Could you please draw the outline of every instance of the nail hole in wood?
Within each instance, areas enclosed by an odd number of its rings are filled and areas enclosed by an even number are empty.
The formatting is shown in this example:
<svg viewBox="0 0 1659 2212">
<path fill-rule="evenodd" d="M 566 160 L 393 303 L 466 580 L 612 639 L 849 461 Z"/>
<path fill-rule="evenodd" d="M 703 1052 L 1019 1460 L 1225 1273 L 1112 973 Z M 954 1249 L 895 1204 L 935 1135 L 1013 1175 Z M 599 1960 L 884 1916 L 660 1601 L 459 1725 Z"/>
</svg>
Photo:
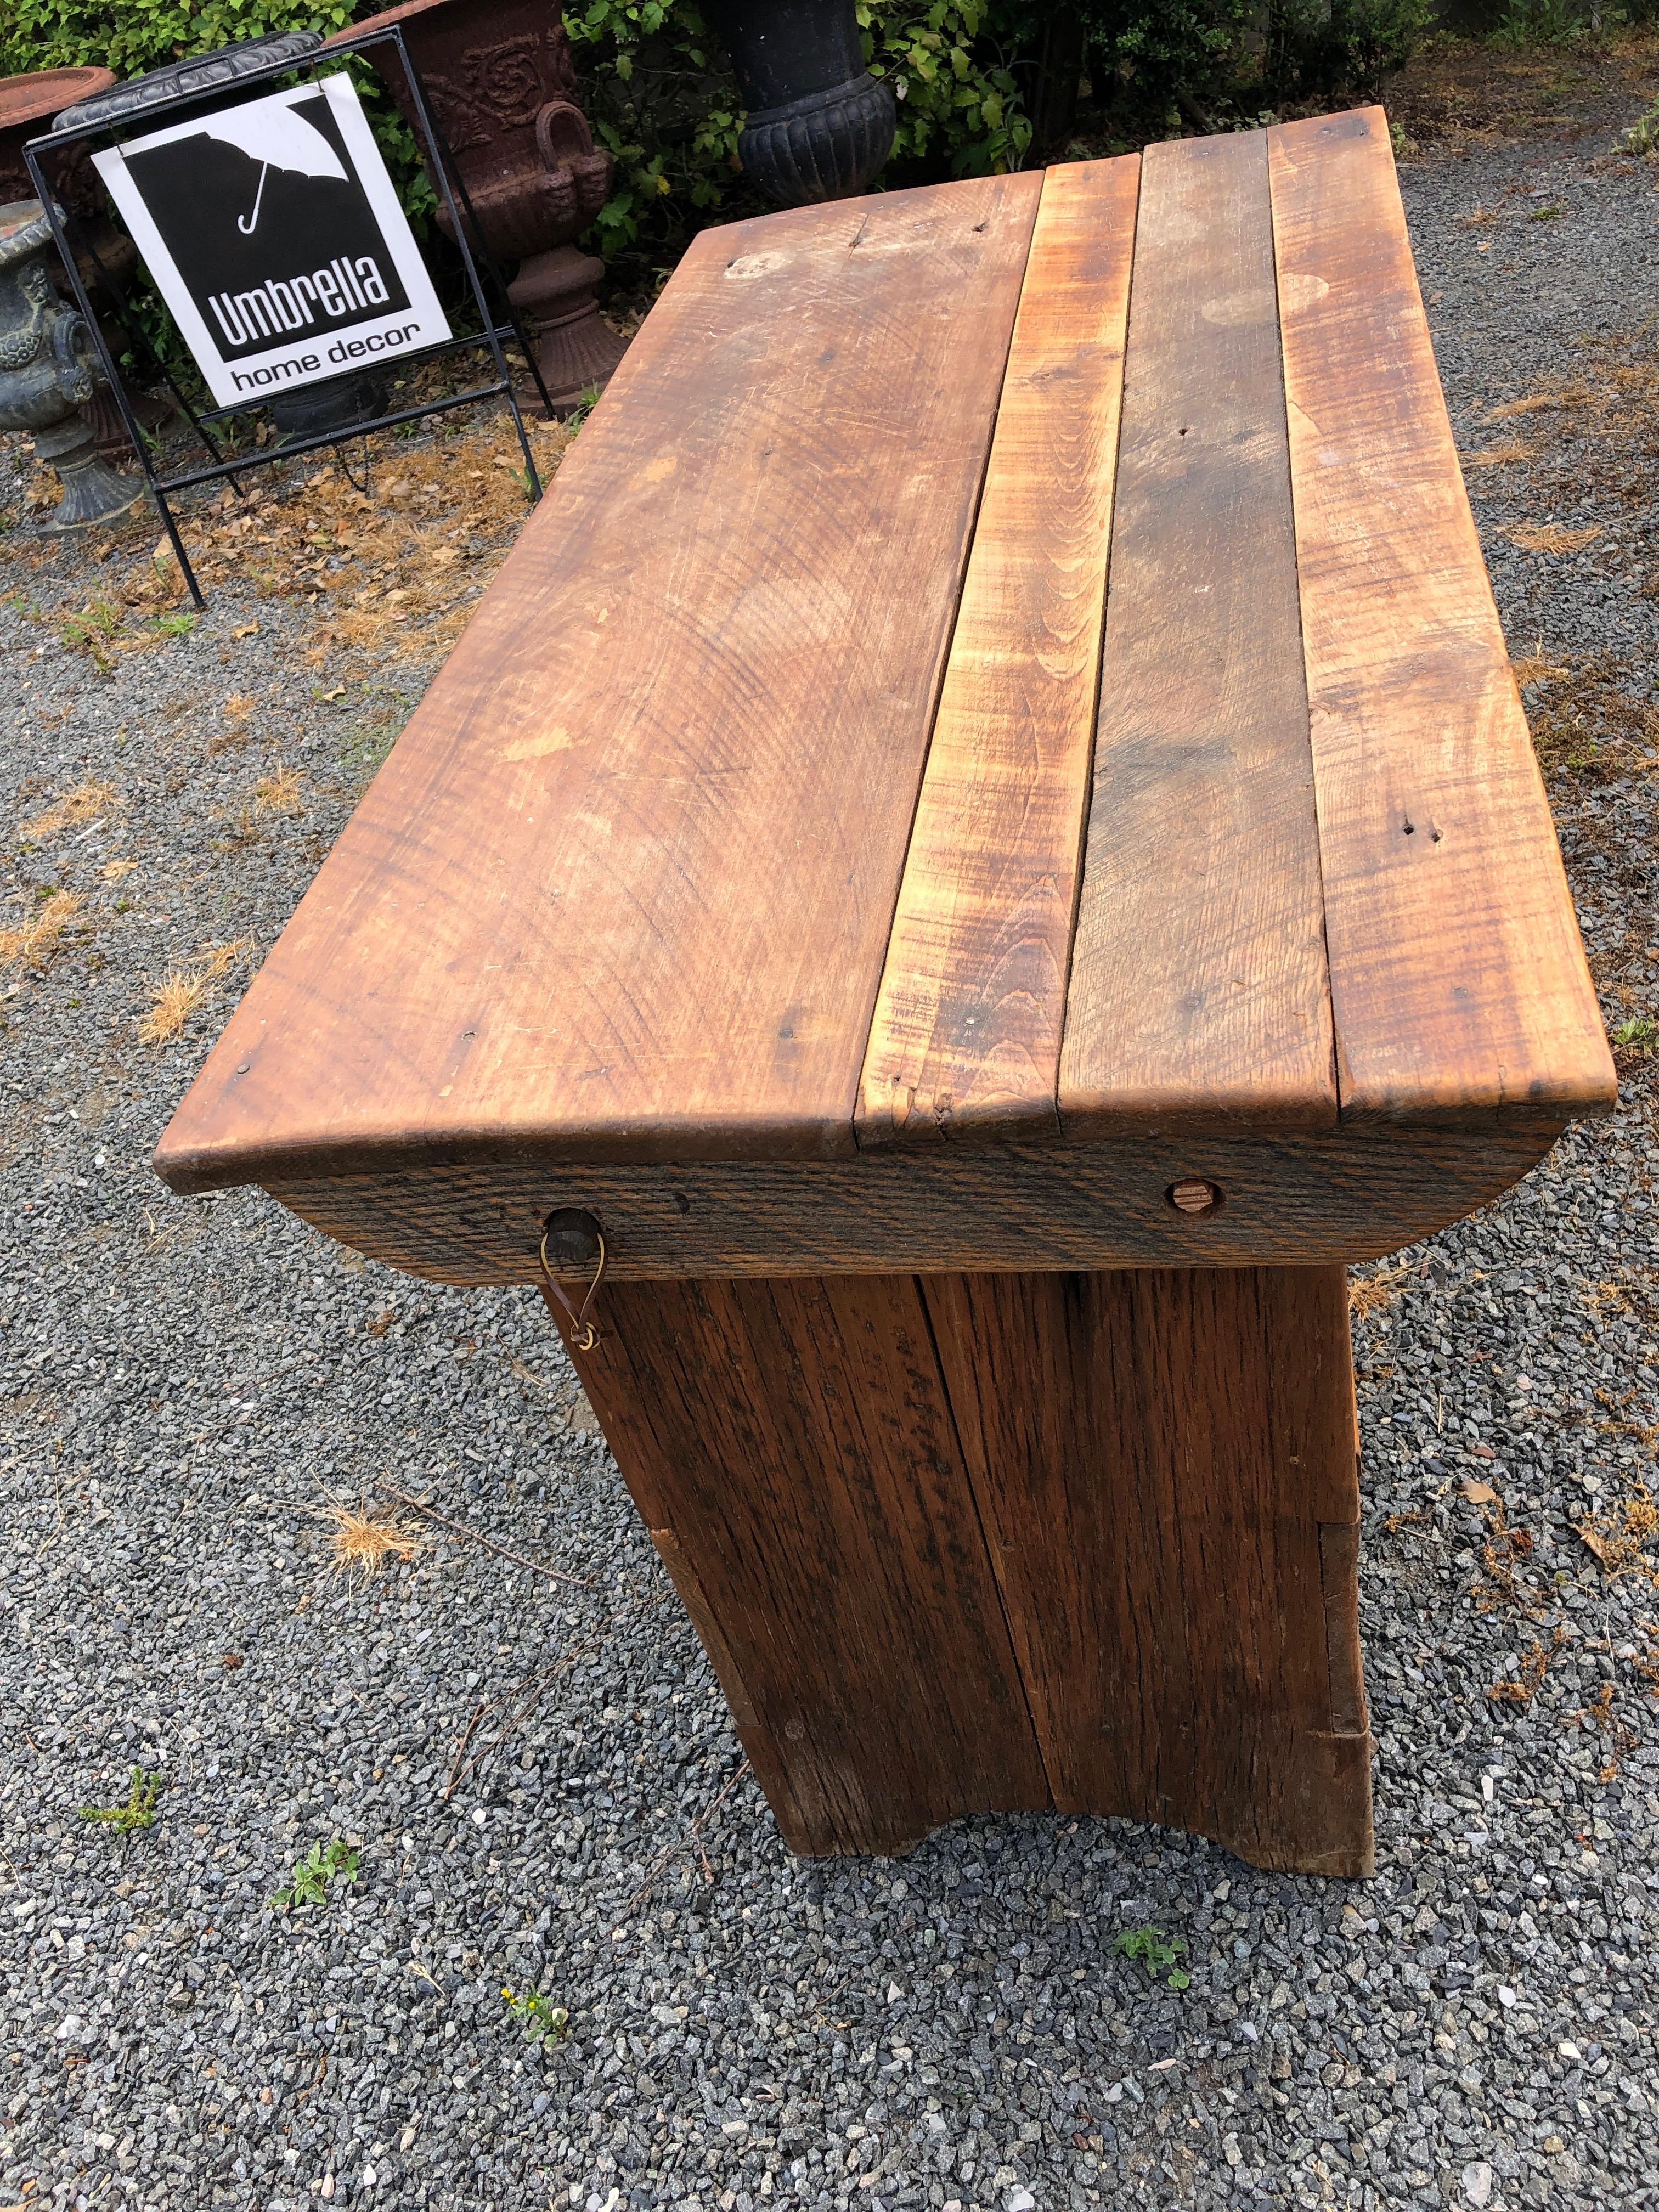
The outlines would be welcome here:
<svg viewBox="0 0 1659 2212">
<path fill-rule="evenodd" d="M 1180 1180 L 1171 1185 L 1165 1193 L 1166 1201 L 1176 1211 L 1187 1218 L 1196 1219 L 1212 1216 L 1219 1212 L 1224 1204 L 1224 1194 L 1219 1186 L 1205 1179 L 1192 1177 Z"/>
</svg>

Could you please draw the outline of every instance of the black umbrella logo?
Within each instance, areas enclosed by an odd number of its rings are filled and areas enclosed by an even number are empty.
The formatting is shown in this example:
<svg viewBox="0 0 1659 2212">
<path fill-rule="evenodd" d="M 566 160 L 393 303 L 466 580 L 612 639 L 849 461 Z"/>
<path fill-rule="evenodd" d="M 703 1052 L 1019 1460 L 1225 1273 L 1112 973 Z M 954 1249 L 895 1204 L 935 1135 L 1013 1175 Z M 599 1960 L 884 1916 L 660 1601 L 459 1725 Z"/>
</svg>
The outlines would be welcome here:
<svg viewBox="0 0 1659 2212">
<path fill-rule="evenodd" d="M 243 235 L 252 236 L 257 226 L 268 171 L 273 167 L 311 178 L 330 178 L 347 181 L 347 173 L 337 154 L 319 131 L 287 106 L 260 103 L 218 116 L 203 125 L 206 136 L 229 144 L 260 165 L 259 181 L 252 212 L 238 218 L 237 228 Z"/>
</svg>

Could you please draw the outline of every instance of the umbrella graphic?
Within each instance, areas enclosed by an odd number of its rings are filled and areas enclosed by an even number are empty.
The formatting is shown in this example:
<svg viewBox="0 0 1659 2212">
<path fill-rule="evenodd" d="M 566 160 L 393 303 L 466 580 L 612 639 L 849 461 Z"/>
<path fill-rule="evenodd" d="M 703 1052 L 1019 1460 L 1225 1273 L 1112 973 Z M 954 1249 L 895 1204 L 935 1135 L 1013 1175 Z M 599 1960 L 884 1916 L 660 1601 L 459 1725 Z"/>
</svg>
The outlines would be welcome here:
<svg viewBox="0 0 1659 2212">
<path fill-rule="evenodd" d="M 252 214 L 237 219 L 239 231 L 251 236 L 258 222 L 268 168 L 274 167 L 310 177 L 326 177 L 346 180 L 346 170 L 322 133 L 288 106 L 258 102 L 216 117 L 203 126 L 206 136 L 229 144 L 261 164 L 259 183 Z"/>
</svg>

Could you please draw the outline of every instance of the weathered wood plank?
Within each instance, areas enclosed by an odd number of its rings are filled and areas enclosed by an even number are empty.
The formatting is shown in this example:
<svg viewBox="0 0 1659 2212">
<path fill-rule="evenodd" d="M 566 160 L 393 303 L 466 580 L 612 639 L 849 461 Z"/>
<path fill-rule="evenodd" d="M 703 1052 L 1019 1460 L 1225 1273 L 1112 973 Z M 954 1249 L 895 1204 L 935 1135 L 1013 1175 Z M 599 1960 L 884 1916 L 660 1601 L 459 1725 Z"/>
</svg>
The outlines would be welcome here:
<svg viewBox="0 0 1659 2212">
<path fill-rule="evenodd" d="M 798 1852 L 900 1851 L 963 1813 L 1046 1806 L 1048 1790 L 915 1279 L 896 1277 L 775 1282 L 622 1285 L 609 1303 L 598 1347 L 571 1355 L 645 1522 L 700 1632 L 787 1844 Z"/>
<path fill-rule="evenodd" d="M 1371 1872 L 1370 1747 L 1359 1674 L 1354 1534 L 1359 1512 L 1346 1280 L 1340 1268 L 928 1277 L 926 1299 L 1057 1808 L 1157 1821 L 1213 1837 L 1255 1865 L 1359 1876 Z"/>
<path fill-rule="evenodd" d="M 613 1279 L 851 1273 L 902 1269 L 1293 1265 L 1377 1258 L 1472 1212 L 1516 1181 L 1547 1152 L 1560 1128 L 1554 1124 L 1493 1132 L 1366 1127 L 1260 1137 L 1170 1137 L 1081 1147 L 932 1148 L 881 1152 L 849 1163 L 729 1163 L 583 1166 L 514 1161 L 271 1184 L 272 1194 L 313 1224 L 386 1264 L 453 1283 L 533 1281 L 542 1222 L 555 1208 L 577 1207 L 597 1213 L 606 1226 Z M 1172 1206 L 1168 1193 L 1188 1176 L 1210 1179 L 1225 1194 L 1221 1211 L 1195 1218 Z"/>
<path fill-rule="evenodd" d="M 1041 178 L 999 176 L 785 214 L 705 233 L 692 245 L 550 489 L 177 1115 L 157 1157 L 163 1171 L 277 1154 L 316 1172 L 364 1145 L 387 1159 L 427 1158 L 461 1133 L 593 1157 L 822 1156 L 851 1152 L 860 1073 L 987 455 Z"/>
<path fill-rule="evenodd" d="M 1067 1137 L 1082 1140 L 1155 1128 L 1328 1127 L 1337 1109 L 1299 624 L 1265 137 L 1243 134 L 1151 146 L 1144 155 L 1092 792 L 1060 1072 L 1060 1115 Z"/>
<path fill-rule="evenodd" d="M 1276 127 L 1268 135 L 1301 595 L 1342 1112 L 1346 1119 L 1601 1112 L 1612 1104 L 1615 1082 L 1544 794 L 1461 476 L 1413 264 L 1382 110 L 1372 109 Z"/>
<path fill-rule="evenodd" d="M 864 1066 L 858 1125 L 860 1145 L 1058 1134 L 1055 1091 L 1088 789 L 1139 162 L 1132 156 L 1048 170 L 1027 267 L 974 541 Z"/>
</svg>

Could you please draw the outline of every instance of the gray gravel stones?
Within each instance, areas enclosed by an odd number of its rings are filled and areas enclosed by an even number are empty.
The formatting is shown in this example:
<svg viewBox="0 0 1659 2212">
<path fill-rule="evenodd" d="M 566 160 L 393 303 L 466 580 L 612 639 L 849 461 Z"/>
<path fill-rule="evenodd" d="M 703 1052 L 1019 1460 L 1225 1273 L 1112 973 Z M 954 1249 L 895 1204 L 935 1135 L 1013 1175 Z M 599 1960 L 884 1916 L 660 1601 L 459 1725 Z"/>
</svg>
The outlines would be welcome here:
<svg viewBox="0 0 1659 2212">
<path fill-rule="evenodd" d="M 76 890 L 91 933 L 1 988 L 4 1765 L 0 1797 L 0 2200 L 69 2208 L 695 2206 L 974 2207 L 1650 2204 L 1655 2202 L 1657 1593 L 1641 1572 L 1609 1579 L 1577 1532 L 1615 1522 L 1653 1459 L 1656 1150 L 1644 1066 L 1614 1121 L 1574 1133 L 1522 1190 L 1368 1277 L 1358 1323 L 1365 1476 L 1362 1626 L 1378 1748 L 1379 1875 L 1367 1886 L 1256 1874 L 1204 1842 L 1112 1822 L 1034 1817 L 961 1822 L 899 1863 L 791 1861 L 746 1776 L 694 1834 L 742 1763 L 714 1686 L 534 1297 L 439 1290 L 358 1262 L 255 1193 L 179 1202 L 149 1176 L 146 1154 L 223 1012 L 211 997 L 173 1048 L 138 1042 L 147 984 L 215 945 L 270 942 L 352 801 L 351 730 L 306 666 L 303 612 L 223 592 L 193 631 L 97 672 L 24 605 L 0 610 L 1 665 L 24 710 L 0 733 L 4 790 L 20 817 L 84 778 L 113 782 L 119 805 L 9 860 L 6 927 L 52 884 Z M 1415 163 L 1404 181 L 1462 444 L 1493 404 L 1559 368 L 1577 332 L 1633 319 L 1632 271 L 1653 255 L 1652 172 L 1594 162 L 1607 138 Z M 1503 532 L 1513 494 L 1480 478 L 1481 517 L 1516 646 L 1583 654 L 1613 633 L 1651 668 L 1655 623 L 1626 521 L 1617 562 L 1528 560 Z M 444 1536 L 365 1584 L 330 1579 L 319 1505 L 390 1478 L 580 1587 Z M 1645 784 L 1570 797 L 1563 824 L 1594 931 L 1655 942 Z M 313 1838 L 360 1842 L 361 1878 L 320 1908 L 283 1916 L 269 1902 Z M 1542 174 L 1569 212 L 1478 257 L 1463 213 Z M 1183 1938 L 1192 1986 L 1175 1993 L 1113 1952 L 1119 1931 L 1151 1922 Z M 166 1778 L 155 1826 L 125 1838 L 77 1814 L 123 1799 L 134 1763 Z M 304 768 L 304 814 L 246 817 L 250 788 L 276 757 Z M 569 2008 L 569 2039 L 538 2046 L 510 2016 L 503 1985 Z M 88 584 L 67 553 L 23 597 L 78 605 Z M 249 741 L 212 750 L 231 692 L 258 701 Z M 467 1747 L 484 1754 L 445 1797 L 468 1718 L 491 1698 Z"/>
</svg>

